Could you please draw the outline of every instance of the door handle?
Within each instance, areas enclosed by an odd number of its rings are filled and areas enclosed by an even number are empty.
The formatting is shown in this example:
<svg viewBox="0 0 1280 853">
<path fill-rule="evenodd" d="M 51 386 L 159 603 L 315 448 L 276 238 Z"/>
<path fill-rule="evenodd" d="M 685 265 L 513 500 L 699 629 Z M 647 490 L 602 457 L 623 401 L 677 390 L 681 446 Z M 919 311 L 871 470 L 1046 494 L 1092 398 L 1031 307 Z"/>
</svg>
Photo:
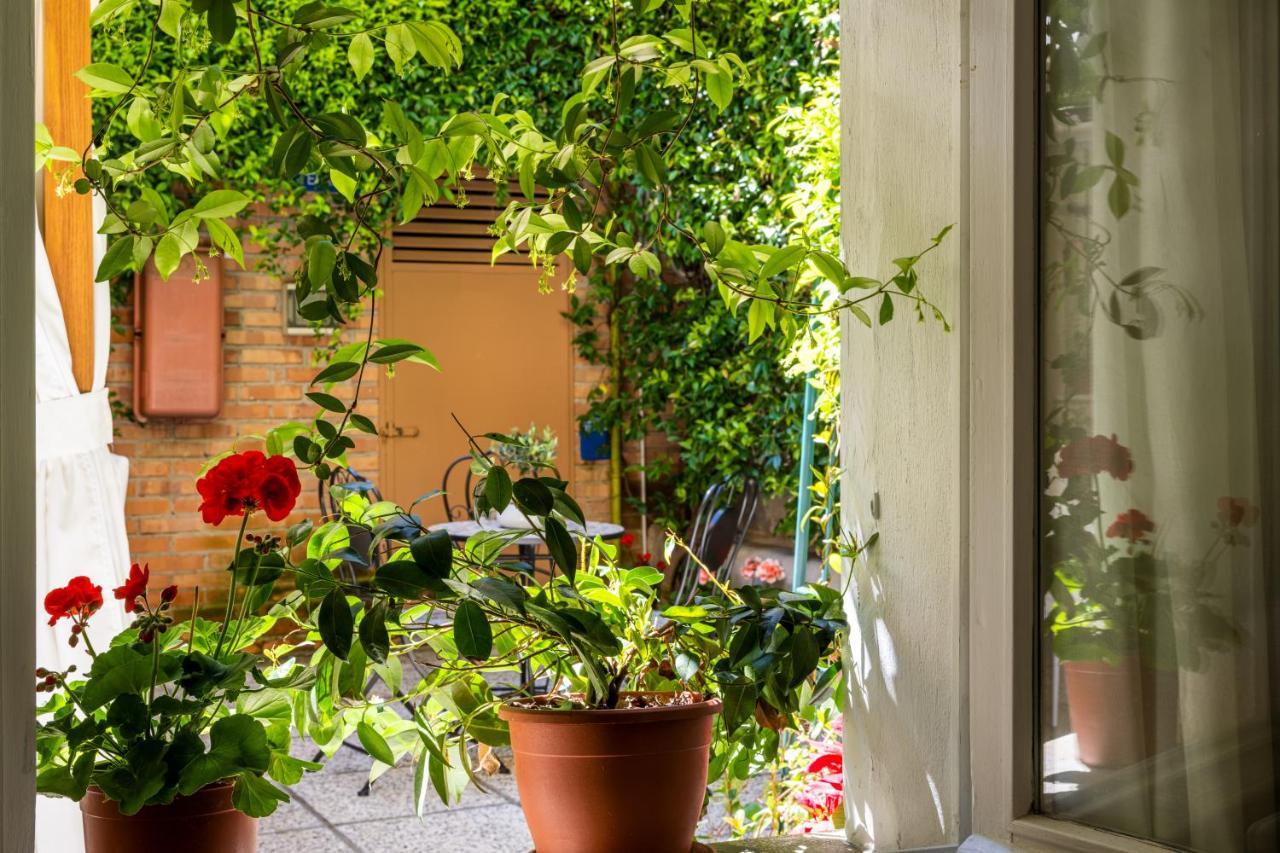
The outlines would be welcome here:
<svg viewBox="0 0 1280 853">
<path fill-rule="evenodd" d="M 388 423 L 383 428 L 379 433 L 380 437 L 387 438 L 413 438 L 420 436 L 420 429 L 416 426 L 405 427 Z"/>
</svg>

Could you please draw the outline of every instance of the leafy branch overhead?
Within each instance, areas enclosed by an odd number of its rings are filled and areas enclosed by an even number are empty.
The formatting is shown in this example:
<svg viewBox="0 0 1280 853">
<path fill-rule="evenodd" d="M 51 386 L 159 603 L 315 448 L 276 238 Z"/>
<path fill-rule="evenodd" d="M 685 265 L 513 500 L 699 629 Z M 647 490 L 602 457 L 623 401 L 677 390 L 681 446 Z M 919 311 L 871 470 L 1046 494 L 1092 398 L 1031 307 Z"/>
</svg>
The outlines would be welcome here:
<svg viewBox="0 0 1280 853">
<path fill-rule="evenodd" d="M 623 34 L 624 25 L 641 26 L 665 5 L 661 2 L 611 8 L 609 50 L 585 64 L 577 91 L 562 104 L 556 129 L 544 129 L 499 93 L 487 108 L 461 112 L 428 128 L 395 101 L 385 103 L 377 130 L 370 116 L 303 109 L 291 82 L 297 70 L 330 46 L 342 44 L 356 80 L 384 61 L 403 74 L 416 62 L 448 73 L 463 63 L 462 44 L 449 28 L 435 21 L 404 21 L 362 27 L 357 10 L 309 2 L 282 20 L 250 0 L 166 0 L 158 6 L 136 0 L 108 0 L 95 9 L 92 22 L 100 27 L 133 15 L 148 20 L 146 53 L 137 69 L 96 62 L 78 74 L 104 106 L 90 146 L 81 153 L 81 175 L 64 172 L 73 191 L 101 195 L 109 210 L 102 228 L 113 240 L 97 272 L 100 280 L 142 268 L 150 259 L 165 278 L 200 247 L 202 230 L 215 251 L 245 262 L 235 223 L 264 188 L 221 188 L 224 140 L 250 132 L 270 146 L 272 172 L 280 182 L 319 172 L 348 200 L 357 227 L 343 234 L 317 219 L 299 228 L 303 258 L 295 277 L 303 317 L 344 324 L 353 306 L 367 305 L 368 334 L 362 347 L 340 351 L 316 379 L 330 399 L 339 399 L 332 386 L 354 379 L 342 411 L 324 406 L 304 435 L 291 431 L 302 460 L 324 475 L 328 459 L 342 459 L 348 427 L 366 426 L 356 411 L 367 365 L 431 355 L 412 344 L 389 352 L 371 339 L 383 236 L 377 211 L 390 204 L 403 222 L 442 197 L 465 203 L 461 182 L 480 172 L 499 182 L 513 175 L 521 188 L 494 222 L 494 256 L 514 252 L 526 255 L 550 279 L 561 256 L 580 274 L 596 265 L 624 266 L 635 276 L 660 273 L 659 249 L 673 239 L 694 247 L 731 310 L 745 309 L 752 338 L 771 328 L 793 336 L 805 314 L 849 310 L 867 324 L 892 320 L 897 302 L 909 302 L 920 319 L 943 316 L 919 289 L 915 263 L 937 243 L 898 263 L 898 272 L 884 281 L 850 274 L 839 258 L 800 239 L 783 247 L 739 242 L 729 221 L 683 222 L 665 204 L 651 231 L 631 234 L 613 220 L 602 188 L 612 174 L 636 174 L 662 200 L 677 194 L 667 162 L 698 110 L 722 111 L 732 102 L 743 63 L 733 52 L 718 52 L 700 33 L 697 2 L 675 7 L 681 25 L 659 33 Z M 190 205 L 176 211 L 142 179 L 153 171 L 166 174 L 188 187 Z M 641 86 L 659 87 L 670 107 L 633 116 L 627 110 Z M 827 279 L 842 291 L 840 300 L 814 307 L 802 289 L 813 278 Z M 249 47 L 249 67 L 221 67 L 216 60 L 230 42 Z M 65 161 L 67 152 L 48 140 L 37 144 L 50 162 Z M 176 63 L 155 64 L 159 41 L 171 40 Z M 247 110 L 250 100 L 265 104 L 263 110 Z"/>
</svg>

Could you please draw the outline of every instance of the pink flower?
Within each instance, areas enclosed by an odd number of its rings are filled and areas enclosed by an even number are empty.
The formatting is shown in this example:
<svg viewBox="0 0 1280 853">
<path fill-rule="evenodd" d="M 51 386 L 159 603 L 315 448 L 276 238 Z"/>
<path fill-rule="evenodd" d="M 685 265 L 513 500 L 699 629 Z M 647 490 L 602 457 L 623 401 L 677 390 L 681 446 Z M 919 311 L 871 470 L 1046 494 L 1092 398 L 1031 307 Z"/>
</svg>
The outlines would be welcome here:
<svg viewBox="0 0 1280 853">
<path fill-rule="evenodd" d="M 760 562 L 755 570 L 755 579 L 766 585 L 782 582 L 785 578 L 785 573 L 781 565 L 777 560 L 771 559 L 767 559 Z"/>
<path fill-rule="evenodd" d="M 757 570 L 761 563 L 761 558 L 757 556 L 752 556 L 746 560 L 741 570 L 742 576 L 746 579 L 753 579 Z"/>
</svg>

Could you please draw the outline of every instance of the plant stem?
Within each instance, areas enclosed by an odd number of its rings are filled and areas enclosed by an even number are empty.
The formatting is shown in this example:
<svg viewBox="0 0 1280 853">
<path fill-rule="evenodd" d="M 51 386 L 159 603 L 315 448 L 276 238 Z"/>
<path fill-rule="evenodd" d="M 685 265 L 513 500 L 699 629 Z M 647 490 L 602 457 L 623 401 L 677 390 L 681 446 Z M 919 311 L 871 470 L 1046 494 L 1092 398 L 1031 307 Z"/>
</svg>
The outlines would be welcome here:
<svg viewBox="0 0 1280 853">
<path fill-rule="evenodd" d="M 245 510 L 234 548 L 231 569 L 231 581 L 222 624 L 214 656 L 216 660 L 221 653 L 233 610 L 237 588 L 238 564 L 238 558 L 251 512 Z"/>
</svg>

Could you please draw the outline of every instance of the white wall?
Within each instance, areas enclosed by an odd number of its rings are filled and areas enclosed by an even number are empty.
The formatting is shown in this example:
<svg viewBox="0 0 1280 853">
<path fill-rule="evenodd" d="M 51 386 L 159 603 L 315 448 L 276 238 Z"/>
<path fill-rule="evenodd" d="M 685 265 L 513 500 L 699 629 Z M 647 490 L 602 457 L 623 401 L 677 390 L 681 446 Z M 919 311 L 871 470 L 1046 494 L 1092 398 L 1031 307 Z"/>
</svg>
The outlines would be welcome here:
<svg viewBox="0 0 1280 853">
<path fill-rule="evenodd" d="M 947 334 L 935 321 L 919 325 L 903 302 L 893 323 L 873 331 L 846 317 L 843 369 L 846 528 L 864 537 L 877 530 L 882 538 L 859 568 L 845 604 L 851 620 L 845 736 L 845 783 L 849 839 L 887 851 L 955 841 L 967 827 L 967 717 L 962 699 L 967 682 L 965 582 L 962 564 L 965 501 L 963 434 L 965 341 L 961 330 Z M 963 140 L 967 137 L 961 78 L 964 44 L 961 0 L 844 0 L 842 11 L 842 169 L 843 239 L 848 265 L 855 274 L 887 276 L 893 258 L 918 252 L 945 225 L 957 223 L 957 230 L 919 268 L 923 286 L 955 324 L 965 325 Z"/>
</svg>

